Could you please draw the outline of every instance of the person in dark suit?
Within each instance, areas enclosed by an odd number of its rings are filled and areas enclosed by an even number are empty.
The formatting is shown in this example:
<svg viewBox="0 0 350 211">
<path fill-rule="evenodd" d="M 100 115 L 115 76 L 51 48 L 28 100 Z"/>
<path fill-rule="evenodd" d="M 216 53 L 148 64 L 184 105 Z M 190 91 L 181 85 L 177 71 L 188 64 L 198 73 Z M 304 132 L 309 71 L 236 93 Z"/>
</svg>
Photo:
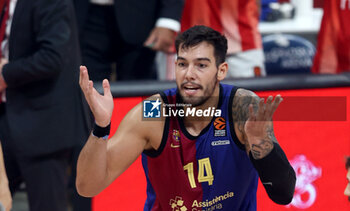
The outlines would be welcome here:
<svg viewBox="0 0 350 211">
<path fill-rule="evenodd" d="M 68 177 L 67 172 L 68 164 L 73 148 L 88 135 L 88 122 L 84 113 L 85 109 L 83 99 L 78 85 L 79 69 L 81 59 L 73 5 L 70 0 L 11 0 L 9 14 L 10 32 L 4 42 L 8 42 L 8 49 L 2 48 L 2 54 L 6 58 L 1 58 L 0 67 L 0 92 L 6 92 L 6 102 L 0 103 L 0 140 L 3 145 L 5 164 L 11 192 L 15 192 L 21 182 L 25 182 L 28 195 L 30 210 L 37 211 L 60 211 L 67 210 L 66 186 Z"/>
<path fill-rule="evenodd" d="M 112 72 L 112 64 L 116 62 L 116 74 L 117 80 L 157 79 L 154 61 L 156 51 L 170 52 L 174 43 L 176 32 L 180 30 L 180 26 L 179 21 L 181 16 L 183 4 L 183 0 L 110 0 L 74 0 L 79 30 L 83 62 L 89 69 L 90 78 L 95 81 L 101 81 L 106 78 L 109 79 Z"/>
</svg>

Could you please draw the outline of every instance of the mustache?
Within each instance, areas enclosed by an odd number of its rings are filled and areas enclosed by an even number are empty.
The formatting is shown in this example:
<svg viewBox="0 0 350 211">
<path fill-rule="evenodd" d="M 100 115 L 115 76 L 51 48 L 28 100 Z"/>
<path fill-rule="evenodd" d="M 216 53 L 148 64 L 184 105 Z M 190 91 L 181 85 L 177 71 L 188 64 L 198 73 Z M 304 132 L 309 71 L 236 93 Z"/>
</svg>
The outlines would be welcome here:
<svg viewBox="0 0 350 211">
<path fill-rule="evenodd" d="M 192 82 L 185 82 L 183 83 L 182 83 L 180 87 L 183 88 L 184 88 L 184 86 L 188 85 L 192 85 L 196 87 L 200 87 L 198 88 L 201 89 L 203 88 L 202 85 Z"/>
</svg>

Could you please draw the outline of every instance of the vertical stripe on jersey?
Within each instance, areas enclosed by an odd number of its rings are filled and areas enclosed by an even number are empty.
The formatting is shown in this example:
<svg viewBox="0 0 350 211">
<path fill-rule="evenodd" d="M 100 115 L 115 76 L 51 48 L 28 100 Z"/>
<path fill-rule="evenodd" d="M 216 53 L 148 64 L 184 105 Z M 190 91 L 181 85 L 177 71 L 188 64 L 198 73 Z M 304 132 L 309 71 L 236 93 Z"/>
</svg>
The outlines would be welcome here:
<svg viewBox="0 0 350 211">
<path fill-rule="evenodd" d="M 322 19 L 321 28 L 318 36 L 318 40 L 317 49 L 312 70 L 313 73 L 337 73 L 350 70 L 350 27 L 347 27 L 350 16 L 350 9 L 348 6 L 350 5 L 350 1 L 346 0 L 336 0 L 332 1 L 328 0 L 324 2 L 324 14 Z"/>
<path fill-rule="evenodd" d="M 333 73 L 337 68 L 337 63 L 336 46 L 334 42 L 336 38 L 333 31 L 333 25 L 330 20 L 332 19 L 329 10 L 331 10 L 332 5 L 331 1 L 324 1 L 324 13 L 321 25 L 321 29 L 318 36 L 318 44 L 316 54 L 314 60 L 312 71 L 314 73 Z"/>
<path fill-rule="evenodd" d="M 242 39 L 240 31 L 241 29 L 238 22 L 240 10 L 239 9 L 239 1 L 220 0 L 221 4 L 221 19 L 223 26 L 223 32 L 227 38 L 228 42 L 228 53 L 233 53 L 242 51 Z"/>
<path fill-rule="evenodd" d="M 195 25 L 206 25 L 224 34 L 228 41 L 228 54 L 231 54 L 251 49 L 261 49 L 262 45 L 261 36 L 258 30 L 259 12 L 256 0 L 186 0 L 181 21 L 181 31 L 184 31 Z"/>
</svg>

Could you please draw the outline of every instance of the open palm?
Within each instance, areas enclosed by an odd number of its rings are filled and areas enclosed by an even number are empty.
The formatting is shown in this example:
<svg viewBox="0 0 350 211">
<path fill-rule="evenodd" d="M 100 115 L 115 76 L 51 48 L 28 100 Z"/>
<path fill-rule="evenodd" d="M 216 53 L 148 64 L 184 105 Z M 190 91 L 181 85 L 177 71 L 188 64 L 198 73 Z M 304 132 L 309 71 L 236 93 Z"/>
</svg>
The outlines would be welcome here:
<svg viewBox="0 0 350 211">
<path fill-rule="evenodd" d="M 266 104 L 264 103 L 264 99 L 260 99 L 258 106 L 257 111 L 255 112 L 252 105 L 249 106 L 249 117 L 245 125 L 245 130 L 248 140 L 250 144 L 254 144 L 252 142 L 264 140 L 264 139 L 268 138 L 273 135 L 273 127 L 272 118 L 274 113 L 282 100 L 281 96 L 277 95 L 273 101 L 273 96 L 269 96 L 267 99 Z"/>
<path fill-rule="evenodd" d="M 104 79 L 102 83 L 104 93 L 102 96 L 93 86 L 93 82 L 89 78 L 88 71 L 85 66 L 80 66 L 80 76 L 79 83 L 82 90 L 86 99 L 95 118 L 95 123 L 101 127 L 107 126 L 110 122 L 113 110 L 113 98 L 110 89 L 110 85 L 107 79 Z"/>
</svg>

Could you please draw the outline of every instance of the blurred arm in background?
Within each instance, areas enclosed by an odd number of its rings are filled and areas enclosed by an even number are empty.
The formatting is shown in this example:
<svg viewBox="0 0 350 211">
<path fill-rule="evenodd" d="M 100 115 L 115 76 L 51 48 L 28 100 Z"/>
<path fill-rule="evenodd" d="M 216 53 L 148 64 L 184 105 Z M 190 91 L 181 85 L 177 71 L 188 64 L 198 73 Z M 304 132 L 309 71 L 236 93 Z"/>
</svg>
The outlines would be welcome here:
<svg viewBox="0 0 350 211">
<path fill-rule="evenodd" d="M 162 51 L 165 53 L 169 53 L 172 51 L 172 47 L 176 37 L 176 33 L 180 31 L 180 16 L 182 12 L 182 9 L 184 2 L 183 0 L 162 0 L 161 7 L 159 13 L 160 15 L 155 24 L 155 26 L 149 35 L 144 44 L 145 46 L 149 47 L 154 50 L 158 51 Z"/>
</svg>

